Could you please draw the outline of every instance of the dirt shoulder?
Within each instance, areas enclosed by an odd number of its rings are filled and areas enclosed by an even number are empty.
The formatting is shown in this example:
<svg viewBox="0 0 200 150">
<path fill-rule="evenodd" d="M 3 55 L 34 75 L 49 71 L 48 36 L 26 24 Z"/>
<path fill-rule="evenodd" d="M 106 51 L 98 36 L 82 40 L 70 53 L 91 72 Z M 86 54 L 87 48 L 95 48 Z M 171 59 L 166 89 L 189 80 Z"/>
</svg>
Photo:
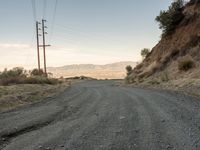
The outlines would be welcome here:
<svg viewBox="0 0 200 150">
<path fill-rule="evenodd" d="M 165 90 L 177 92 L 187 95 L 189 95 L 195 97 L 200 97 L 200 79 L 191 79 L 183 78 L 185 79 L 168 80 L 170 81 L 163 82 L 157 79 L 149 79 L 144 81 L 140 83 L 139 82 L 137 83 L 127 84 L 122 81 L 117 83 L 118 85 L 134 87 L 138 87 L 145 88 L 154 89 Z"/>
<path fill-rule="evenodd" d="M 63 91 L 70 86 L 71 82 L 65 82 L 61 84 L 52 85 L 44 84 L 22 84 L 6 86 L 0 86 L 0 112 L 6 111 L 18 107 L 28 104 L 34 103 L 45 99 L 51 97 L 55 96 Z"/>
</svg>

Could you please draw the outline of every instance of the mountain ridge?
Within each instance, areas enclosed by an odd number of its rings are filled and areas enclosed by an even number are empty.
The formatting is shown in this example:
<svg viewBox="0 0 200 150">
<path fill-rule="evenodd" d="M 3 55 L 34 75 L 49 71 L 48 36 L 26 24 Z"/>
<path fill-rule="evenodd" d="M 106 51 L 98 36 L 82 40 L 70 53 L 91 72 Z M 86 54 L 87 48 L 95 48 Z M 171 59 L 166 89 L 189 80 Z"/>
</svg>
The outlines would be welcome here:
<svg viewBox="0 0 200 150">
<path fill-rule="evenodd" d="M 128 65 L 130 65 L 134 68 L 137 64 L 137 62 L 129 61 L 122 61 L 120 62 L 110 63 L 102 65 L 98 64 L 78 64 L 66 65 L 59 67 L 49 67 L 47 71 L 52 72 L 55 77 L 59 77 L 63 76 L 64 77 L 82 76 L 87 76 L 100 79 L 113 79 L 124 78 L 126 75 L 125 67 Z"/>
</svg>

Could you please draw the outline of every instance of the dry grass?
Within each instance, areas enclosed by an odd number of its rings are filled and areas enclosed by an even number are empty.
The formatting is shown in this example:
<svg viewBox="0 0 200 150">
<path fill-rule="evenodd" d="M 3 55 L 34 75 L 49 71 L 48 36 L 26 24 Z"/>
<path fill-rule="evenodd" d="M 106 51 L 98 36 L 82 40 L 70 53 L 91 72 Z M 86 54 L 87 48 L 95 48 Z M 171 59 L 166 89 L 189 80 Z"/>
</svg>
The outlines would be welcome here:
<svg viewBox="0 0 200 150">
<path fill-rule="evenodd" d="M 142 78 L 151 76 L 154 72 L 155 73 L 156 70 L 160 68 L 160 64 L 158 62 L 154 61 L 154 62 L 149 65 L 149 66 L 145 68 L 143 72 L 139 74 L 139 77 Z"/>
<path fill-rule="evenodd" d="M 184 94 L 193 96 L 200 97 L 200 92 L 199 94 L 200 88 L 200 79 L 183 78 L 170 80 L 167 82 L 163 82 L 158 78 L 148 78 L 148 79 L 141 83 L 133 84 L 131 85 L 134 86 L 146 88 L 155 89 L 161 89 L 165 90 L 174 91 L 180 92 Z"/>
<path fill-rule="evenodd" d="M 13 109 L 13 108 L 28 104 L 34 103 L 45 99 L 46 98 L 54 96 L 57 94 L 58 94 L 68 87 L 70 84 L 69 82 L 65 82 L 61 84 L 52 85 L 44 84 L 45 85 L 37 84 L 23 84 L 7 86 L 0 86 L 0 112 L 3 111 Z"/>
</svg>

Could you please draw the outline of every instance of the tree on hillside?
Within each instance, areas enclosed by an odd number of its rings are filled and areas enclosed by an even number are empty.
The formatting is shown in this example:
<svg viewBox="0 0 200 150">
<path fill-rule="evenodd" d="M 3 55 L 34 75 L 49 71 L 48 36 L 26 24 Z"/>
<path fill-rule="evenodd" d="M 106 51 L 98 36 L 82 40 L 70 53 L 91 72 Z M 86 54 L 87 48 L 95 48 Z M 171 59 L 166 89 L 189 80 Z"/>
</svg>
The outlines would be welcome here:
<svg viewBox="0 0 200 150">
<path fill-rule="evenodd" d="M 150 52 L 150 49 L 146 48 L 145 48 L 141 50 L 141 55 L 144 59 Z"/>
<path fill-rule="evenodd" d="M 183 15 L 182 9 L 184 5 L 184 1 L 182 0 L 178 0 L 174 2 L 170 5 L 172 6 L 169 6 L 168 10 L 164 11 L 161 11 L 159 15 L 157 16 L 155 20 L 158 22 L 159 22 L 159 28 L 162 29 L 163 33 L 162 36 L 165 36 L 173 32 L 176 27 L 182 20 L 184 17 L 184 13 Z"/>
</svg>

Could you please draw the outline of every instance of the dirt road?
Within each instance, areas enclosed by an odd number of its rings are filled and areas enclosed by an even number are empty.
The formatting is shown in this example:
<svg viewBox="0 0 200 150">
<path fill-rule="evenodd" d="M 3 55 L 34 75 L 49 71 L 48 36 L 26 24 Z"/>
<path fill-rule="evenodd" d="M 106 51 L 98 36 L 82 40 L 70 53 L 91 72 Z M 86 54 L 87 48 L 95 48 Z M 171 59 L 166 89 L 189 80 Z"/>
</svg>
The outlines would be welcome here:
<svg viewBox="0 0 200 150">
<path fill-rule="evenodd" d="M 74 85 L 59 96 L 39 103 L 0 114 L 0 149 L 5 150 L 200 150 L 200 100 L 193 98 L 173 93 L 125 87 L 117 87 L 113 81 L 89 81 Z"/>
</svg>

